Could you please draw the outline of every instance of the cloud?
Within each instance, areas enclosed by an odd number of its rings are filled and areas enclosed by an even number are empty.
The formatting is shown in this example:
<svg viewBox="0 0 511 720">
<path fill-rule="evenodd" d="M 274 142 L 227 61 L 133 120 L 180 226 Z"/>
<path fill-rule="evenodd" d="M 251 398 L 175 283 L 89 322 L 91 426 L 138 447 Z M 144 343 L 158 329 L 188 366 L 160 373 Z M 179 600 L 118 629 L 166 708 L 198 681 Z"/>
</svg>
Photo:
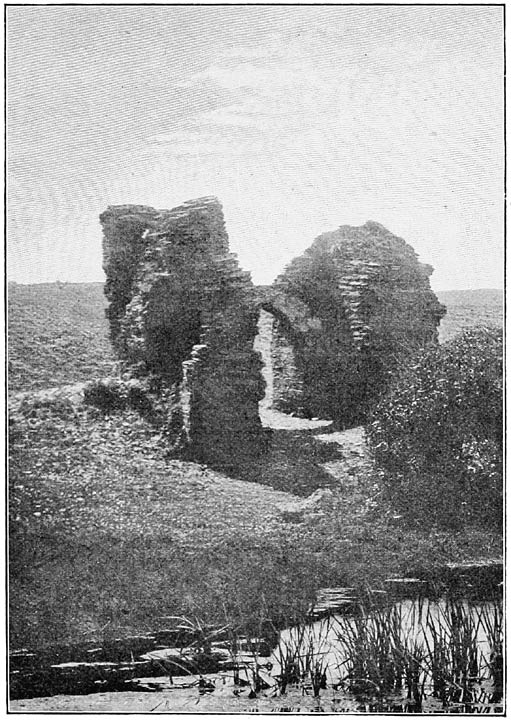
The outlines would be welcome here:
<svg viewBox="0 0 511 720">
<path fill-rule="evenodd" d="M 226 158 L 250 152 L 251 142 L 249 137 L 242 135 L 233 143 L 232 129 L 245 129 L 249 127 L 242 117 L 238 119 L 233 115 L 219 113 L 216 117 L 218 123 L 214 123 L 202 118 L 198 126 L 186 131 L 182 130 L 174 132 L 151 136 L 138 155 L 142 157 L 149 157 L 156 161 L 164 162 L 171 158 L 188 157 L 221 156 Z"/>
<path fill-rule="evenodd" d="M 178 130 L 150 137 L 146 150 L 153 166 L 178 178 L 189 194 L 214 192 L 223 198 L 226 208 L 237 208 L 229 222 L 234 248 L 249 268 L 251 253 L 264 264 L 275 266 L 307 246 L 315 234 L 345 222 L 359 225 L 369 218 L 379 220 L 414 243 L 428 261 L 428 242 L 434 259 L 442 257 L 439 248 L 465 246 L 475 249 L 477 235 L 498 238 L 501 229 L 500 213 L 488 205 L 491 197 L 500 197 L 498 136 L 499 110 L 494 69 L 485 59 L 466 52 L 446 58 L 436 41 L 430 48 L 404 37 L 396 44 L 374 43 L 364 35 L 357 47 L 345 38 L 327 44 L 318 32 L 304 40 L 271 38 L 255 47 L 249 45 L 233 47 L 186 81 L 186 91 L 200 96 L 206 84 L 216 97 L 217 107 L 187 117 Z M 257 249 L 254 238 L 263 237 L 268 244 L 263 253 Z M 444 271 L 442 285 L 449 285 Z"/>
<path fill-rule="evenodd" d="M 10 242 L 40 244 L 39 264 L 55 264 L 54 256 L 64 257 L 68 245 L 76 250 L 76 280 L 80 277 L 83 247 L 100 247 L 97 213 L 108 204 L 131 202 L 169 208 L 189 198 L 216 193 L 223 201 L 232 247 L 259 279 L 268 281 L 290 258 L 307 248 L 314 236 L 341 223 L 360 224 L 372 217 L 413 243 L 426 261 L 433 260 L 445 288 L 451 285 L 449 273 L 459 272 L 459 284 L 487 267 L 500 273 L 502 230 L 502 10 L 496 6 L 411 7 L 298 6 L 246 7 L 137 9 L 138 23 L 124 16 L 132 10 L 105 10 L 101 23 L 87 21 L 87 33 L 79 32 L 71 9 L 64 21 L 38 10 L 31 24 L 19 15 L 16 62 L 11 59 L 11 95 L 10 170 L 22 185 L 11 185 Z M 119 37 L 119 18 L 135 31 L 136 38 Z M 74 215 L 83 219 L 83 227 L 68 223 Z"/>
</svg>

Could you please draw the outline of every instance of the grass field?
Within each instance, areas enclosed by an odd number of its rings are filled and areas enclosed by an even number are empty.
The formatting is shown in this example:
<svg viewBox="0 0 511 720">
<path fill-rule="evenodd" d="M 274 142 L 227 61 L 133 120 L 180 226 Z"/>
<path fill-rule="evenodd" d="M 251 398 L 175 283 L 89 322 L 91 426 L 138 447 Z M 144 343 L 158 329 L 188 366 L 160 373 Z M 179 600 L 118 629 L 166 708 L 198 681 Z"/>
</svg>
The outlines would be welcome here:
<svg viewBox="0 0 511 720">
<path fill-rule="evenodd" d="M 89 380 L 94 377 L 108 376 L 115 367 L 115 359 L 108 335 L 108 323 L 105 317 L 106 299 L 103 295 L 103 283 L 91 283 L 77 284 L 59 283 L 32 285 L 8 284 L 8 338 L 9 388 L 11 392 L 26 391 Z"/>
<path fill-rule="evenodd" d="M 481 290 L 437 292 L 437 297 L 447 308 L 447 315 L 442 319 L 439 331 L 439 342 L 445 342 L 463 330 L 477 325 L 502 327 L 504 302 L 503 291 L 495 289 Z"/>
<path fill-rule="evenodd" d="M 283 624 L 309 604 L 319 586 L 377 586 L 391 575 L 408 574 L 446 562 L 479 559 L 501 555 L 501 537 L 485 529 L 469 528 L 457 533 L 406 527 L 381 501 L 367 463 L 362 435 L 348 436 L 319 429 L 281 429 L 274 432 L 269 457 L 258 467 L 248 467 L 234 478 L 192 462 L 167 459 L 159 431 L 131 411 L 106 416 L 63 393 L 63 398 L 12 400 L 10 411 L 10 623 L 11 649 L 132 634 L 151 629 L 159 616 L 180 613 L 218 623 L 227 617 L 243 624 L 255 622 L 262 612 Z M 11 390 L 25 391 L 77 382 L 108 374 L 113 366 L 100 285 L 10 287 L 9 308 Z M 333 490 L 327 503 L 309 512 L 288 512 L 304 496 L 325 485 Z"/>
<path fill-rule="evenodd" d="M 278 623 L 303 611 L 321 585 L 377 586 L 387 577 L 429 567 L 437 563 L 499 555 L 500 539 L 487 531 L 471 530 L 455 534 L 406 529 L 374 499 L 378 492 L 368 473 L 350 474 L 350 467 L 360 467 L 360 456 L 344 445 L 342 436 L 327 443 L 305 431 L 309 449 L 314 442 L 319 449 L 305 460 L 311 492 L 328 474 L 333 493 L 328 505 L 297 520 L 284 510 L 301 498 L 254 482 L 231 478 L 190 461 L 166 460 L 159 439 L 152 428 L 133 413 L 103 417 L 90 408 L 69 412 L 55 404 L 37 409 L 29 402 L 14 414 L 11 430 L 10 493 L 11 600 L 10 621 L 12 648 L 134 634 L 148 630 L 159 616 L 182 613 L 219 623 L 227 616 L 245 625 L 259 616 L 262 607 Z M 282 445 L 275 449 L 281 472 L 285 471 Z M 293 457 L 295 473 L 299 461 Z"/>
</svg>

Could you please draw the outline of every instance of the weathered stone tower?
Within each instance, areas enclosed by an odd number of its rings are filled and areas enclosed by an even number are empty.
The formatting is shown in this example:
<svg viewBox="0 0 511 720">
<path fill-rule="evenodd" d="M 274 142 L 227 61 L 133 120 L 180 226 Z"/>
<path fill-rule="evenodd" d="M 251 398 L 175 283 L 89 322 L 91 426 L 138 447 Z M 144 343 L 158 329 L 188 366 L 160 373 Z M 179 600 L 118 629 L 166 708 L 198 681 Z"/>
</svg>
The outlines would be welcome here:
<svg viewBox="0 0 511 720">
<path fill-rule="evenodd" d="M 258 454 L 264 446 L 264 438 L 258 412 L 258 402 L 264 395 L 260 356 L 252 349 L 257 327 L 258 308 L 249 274 L 241 270 L 234 255 L 230 252 L 220 203 L 214 198 L 207 197 L 185 203 L 172 210 L 158 210 L 143 206 L 116 206 L 108 208 L 100 217 L 104 233 L 104 269 L 107 276 L 105 292 L 110 302 L 108 310 L 112 341 L 124 365 L 134 376 L 151 378 L 152 384 L 169 397 L 170 426 L 174 429 L 171 442 L 188 449 L 195 459 L 224 466 Z"/>
<path fill-rule="evenodd" d="M 277 317 L 274 328 L 274 352 L 278 365 L 281 346 L 288 355 L 290 342 L 294 351 L 295 376 L 293 384 L 286 377 L 282 386 L 278 375 L 274 379 L 274 396 L 280 409 L 334 419 L 339 425 L 348 426 L 364 422 L 372 403 L 385 389 L 391 376 L 412 352 L 438 340 L 438 326 L 445 311 L 430 288 L 429 278 L 433 268 L 419 262 L 412 247 L 377 223 L 369 222 L 360 227 L 341 226 L 338 230 L 320 235 L 303 255 L 293 260 L 273 286 L 279 293 L 300 300 L 320 323 L 317 327 L 310 325 L 308 332 L 293 336 L 283 322 Z"/>
</svg>

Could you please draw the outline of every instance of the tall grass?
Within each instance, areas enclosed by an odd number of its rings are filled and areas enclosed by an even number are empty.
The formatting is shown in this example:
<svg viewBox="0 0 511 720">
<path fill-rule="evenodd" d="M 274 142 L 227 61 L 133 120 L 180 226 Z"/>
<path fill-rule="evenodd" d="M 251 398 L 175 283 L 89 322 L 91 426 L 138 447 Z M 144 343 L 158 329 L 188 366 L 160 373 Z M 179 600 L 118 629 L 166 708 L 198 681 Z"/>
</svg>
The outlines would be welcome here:
<svg viewBox="0 0 511 720">
<path fill-rule="evenodd" d="M 331 666 L 331 649 L 329 639 L 330 621 L 328 617 L 318 625 L 312 625 L 304 623 L 293 626 L 280 636 L 280 640 L 274 653 L 278 672 L 276 677 L 279 694 L 285 694 L 288 687 L 292 685 L 298 685 L 304 694 L 311 691 L 314 697 L 319 697 L 321 690 L 327 687 L 328 674 Z"/>
<path fill-rule="evenodd" d="M 489 645 L 489 653 L 487 659 L 485 659 L 486 668 L 494 689 L 490 699 L 491 702 L 500 702 L 503 695 L 504 673 L 504 659 L 503 648 L 504 626 L 504 618 L 502 604 L 498 604 L 492 607 L 491 605 L 485 606 L 481 616 L 481 623 Z"/>
<path fill-rule="evenodd" d="M 407 605 L 403 602 L 390 607 L 365 610 L 354 618 L 338 617 L 335 626 L 336 639 L 343 658 L 339 668 L 343 671 L 342 681 L 349 690 L 365 701 L 370 698 L 384 702 L 385 698 L 399 694 L 408 710 L 421 711 L 426 696 L 438 699 L 444 708 L 461 705 L 467 708 L 475 704 L 501 702 L 503 681 L 502 632 L 502 606 L 474 605 L 460 600 L 449 600 L 436 603 L 419 600 Z"/>
<path fill-rule="evenodd" d="M 424 650 L 417 631 L 419 627 L 419 618 L 422 613 L 422 601 L 407 607 L 402 603 L 386 608 L 367 609 L 363 608 L 361 613 L 353 618 L 343 617 L 337 618 L 335 630 L 337 641 L 342 650 L 344 675 L 342 679 L 352 692 L 363 697 L 373 697 L 380 698 L 405 691 L 407 700 L 415 706 L 419 704 L 424 693 L 425 678 L 424 665 Z"/>
<path fill-rule="evenodd" d="M 425 643 L 427 647 L 428 671 L 432 679 L 433 695 L 441 700 L 443 704 L 469 704 L 484 702 L 499 702 L 502 696 L 503 674 L 503 617 L 501 605 L 472 606 L 464 602 L 448 600 L 444 605 L 438 605 L 438 617 L 434 618 L 428 607 L 426 622 Z"/>
</svg>

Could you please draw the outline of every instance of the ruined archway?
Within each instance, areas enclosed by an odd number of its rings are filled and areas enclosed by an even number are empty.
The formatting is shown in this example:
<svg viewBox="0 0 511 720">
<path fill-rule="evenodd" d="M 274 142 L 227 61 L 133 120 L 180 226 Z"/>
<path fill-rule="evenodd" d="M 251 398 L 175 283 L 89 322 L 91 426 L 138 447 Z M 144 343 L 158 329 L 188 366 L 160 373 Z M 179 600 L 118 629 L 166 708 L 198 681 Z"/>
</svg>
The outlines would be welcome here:
<svg viewBox="0 0 511 720">
<path fill-rule="evenodd" d="M 354 370 L 353 357 L 355 350 L 343 307 L 338 297 L 327 307 L 323 298 L 323 317 L 313 313 L 311 307 L 295 296 L 286 293 L 275 287 L 258 288 L 260 312 L 266 315 L 263 327 L 265 333 L 271 335 L 270 359 L 273 379 L 271 406 L 274 410 L 304 418 L 316 418 L 324 420 L 337 420 L 340 408 L 346 418 L 346 407 L 349 402 L 345 397 L 354 382 L 348 377 Z"/>
<path fill-rule="evenodd" d="M 112 339 L 127 371 L 133 376 L 149 378 L 168 399 L 171 442 L 190 451 L 194 458 L 225 467 L 243 464 L 244 458 L 257 456 L 266 445 L 259 414 L 259 401 L 265 396 L 261 357 L 254 347 L 261 312 L 267 313 L 266 324 L 270 337 L 273 374 L 272 405 L 277 410 L 307 418 L 330 419 L 344 428 L 365 422 L 371 406 L 384 390 L 392 374 L 411 352 L 437 340 L 437 328 L 444 311 L 428 284 L 432 268 L 419 262 L 413 248 L 378 224 L 369 222 L 360 227 L 344 226 L 318 237 L 303 255 L 293 260 L 272 286 L 255 288 L 230 251 L 221 206 L 215 198 L 200 198 L 168 211 L 139 206 L 113 206 L 100 216 L 104 231 L 104 264 Z"/>
<path fill-rule="evenodd" d="M 274 307 L 265 303 L 259 308 L 258 331 L 254 345 L 254 349 L 261 354 L 263 366 L 262 370 L 265 383 L 265 394 L 260 403 L 261 415 L 264 425 L 264 420 L 269 411 L 273 410 L 302 417 L 303 413 L 301 402 L 303 391 L 303 380 L 296 362 L 296 351 L 299 341 L 287 319 L 275 311 Z"/>
</svg>

